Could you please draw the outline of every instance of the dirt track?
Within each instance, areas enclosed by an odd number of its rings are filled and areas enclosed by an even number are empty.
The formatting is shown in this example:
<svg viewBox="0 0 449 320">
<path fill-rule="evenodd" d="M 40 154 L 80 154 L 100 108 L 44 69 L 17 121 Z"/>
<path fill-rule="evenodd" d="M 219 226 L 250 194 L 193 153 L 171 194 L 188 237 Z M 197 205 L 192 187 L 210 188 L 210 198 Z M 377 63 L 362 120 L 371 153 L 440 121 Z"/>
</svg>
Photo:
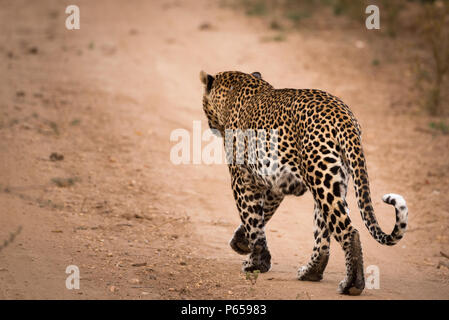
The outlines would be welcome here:
<svg viewBox="0 0 449 320">
<path fill-rule="evenodd" d="M 351 217 L 361 234 L 365 266 L 376 265 L 380 271 L 380 290 L 365 290 L 362 296 L 350 299 L 449 299 L 449 272 L 439 251 L 449 253 L 447 180 L 449 148 L 449 136 L 427 133 L 427 117 L 407 112 L 404 100 L 410 80 L 399 57 L 391 56 L 378 68 L 369 63 L 379 53 L 378 44 L 365 32 L 318 31 L 289 33 L 286 41 L 267 41 L 272 34 L 259 19 L 248 17 L 209 1 L 81 1 L 81 30 L 69 31 L 64 28 L 66 1 L 41 1 L 35 7 L 24 1 L 1 1 L 0 82 L 0 242 L 19 230 L 13 242 L 0 251 L 0 298 L 129 299 L 242 298 L 295 299 L 349 299 L 336 293 L 337 286 L 344 274 L 343 252 L 334 240 L 324 280 L 319 283 L 300 282 L 295 279 L 297 268 L 308 261 L 313 246 L 311 194 L 298 198 L 287 198 L 267 227 L 267 236 L 274 264 L 271 271 L 260 276 L 255 286 L 248 282 L 240 272 L 242 258 L 230 249 L 228 242 L 239 222 L 226 165 L 173 165 L 169 160 L 171 130 L 182 128 L 192 131 L 192 120 L 202 120 L 202 129 L 208 128 L 201 108 L 202 88 L 198 76 L 200 69 L 213 73 L 225 70 L 260 71 L 265 79 L 277 87 L 320 88 L 339 96 L 350 106 L 361 123 L 375 209 L 382 228 L 388 232 L 394 224 L 394 210 L 380 201 L 382 194 L 392 192 L 402 194 L 408 202 L 410 231 L 396 247 L 382 247 L 373 240 L 364 227 L 355 204 L 353 190 L 348 191 Z M 65 268 L 73 264 L 81 269 L 81 290 L 67 290 Z M 64 154 L 64 161 L 50 161 L 48 156 L 54 152 Z M 364 41 L 364 47 L 355 44 Z"/>
</svg>

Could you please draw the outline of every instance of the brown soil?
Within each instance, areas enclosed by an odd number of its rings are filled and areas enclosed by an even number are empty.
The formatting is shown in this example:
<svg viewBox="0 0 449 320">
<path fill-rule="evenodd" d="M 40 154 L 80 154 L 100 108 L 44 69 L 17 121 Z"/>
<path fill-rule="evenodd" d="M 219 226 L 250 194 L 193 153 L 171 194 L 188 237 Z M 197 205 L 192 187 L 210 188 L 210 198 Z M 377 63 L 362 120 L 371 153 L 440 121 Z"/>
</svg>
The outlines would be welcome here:
<svg viewBox="0 0 449 320">
<path fill-rule="evenodd" d="M 275 35 L 259 18 L 252 18 L 209 1 L 78 1 L 81 12 L 81 30 L 65 30 L 65 8 L 70 1 L 1 1 L 0 22 L 0 98 L 0 290 L 0 299 L 241 299 L 449 299 L 449 260 L 439 253 L 449 253 L 448 228 L 449 224 L 448 177 L 449 136 L 428 129 L 429 118 L 419 112 L 413 99 L 412 78 L 401 55 L 381 55 L 387 39 L 376 40 L 365 31 L 306 30 L 288 33 L 285 41 L 270 41 Z M 380 289 L 367 290 L 357 298 L 338 295 L 335 290 L 344 273 L 343 250 L 333 241 L 331 258 L 323 281 L 318 283 L 300 282 L 295 279 L 297 268 L 307 262 L 313 246 L 312 195 L 286 199 L 266 229 L 274 265 L 270 272 L 261 275 L 253 285 L 240 271 L 242 258 L 231 250 L 227 244 L 239 222 L 230 187 L 226 165 L 175 165 L 170 162 L 170 132 L 178 127 L 192 131 L 192 120 L 202 120 L 203 129 L 208 128 L 201 108 L 202 88 L 198 75 L 201 69 L 214 73 L 225 70 L 260 71 L 265 79 L 277 87 L 320 88 L 341 97 L 352 109 L 361 123 L 374 203 L 381 226 L 388 232 L 394 224 L 394 210 L 380 201 L 382 194 L 392 192 L 402 194 L 408 202 L 410 227 L 406 237 L 395 247 L 383 247 L 373 240 L 363 226 L 351 188 L 349 202 L 355 227 L 360 229 L 365 265 L 378 265 L 380 272 Z M 67 265 L 78 265 L 81 275 L 81 289 L 67 291 L 65 284 Z M 384 60 L 376 67 L 370 62 L 379 56 Z M 2 243 L 14 233 L 12 241 Z"/>
</svg>

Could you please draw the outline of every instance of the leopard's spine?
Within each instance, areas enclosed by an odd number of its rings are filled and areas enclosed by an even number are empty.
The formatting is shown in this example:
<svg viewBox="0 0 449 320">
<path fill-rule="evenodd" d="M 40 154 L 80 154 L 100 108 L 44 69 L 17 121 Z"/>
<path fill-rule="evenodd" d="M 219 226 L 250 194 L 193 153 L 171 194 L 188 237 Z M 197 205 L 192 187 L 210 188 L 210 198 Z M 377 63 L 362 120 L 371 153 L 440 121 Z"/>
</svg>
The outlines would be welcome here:
<svg viewBox="0 0 449 320">
<path fill-rule="evenodd" d="M 365 225 L 374 239 L 381 244 L 392 246 L 399 242 L 403 237 L 406 231 L 408 223 L 408 209 L 405 200 L 401 195 L 393 194 L 385 194 L 381 199 L 386 203 L 393 205 L 395 208 L 396 220 L 394 228 L 391 234 L 387 234 L 381 229 L 375 216 L 371 198 L 366 163 L 359 135 L 355 135 L 352 140 L 353 144 L 353 150 L 358 153 L 359 161 L 353 161 L 348 154 L 342 154 L 345 159 L 354 183 L 355 192 L 359 209 Z M 344 151 L 348 146 L 342 146 Z"/>
</svg>

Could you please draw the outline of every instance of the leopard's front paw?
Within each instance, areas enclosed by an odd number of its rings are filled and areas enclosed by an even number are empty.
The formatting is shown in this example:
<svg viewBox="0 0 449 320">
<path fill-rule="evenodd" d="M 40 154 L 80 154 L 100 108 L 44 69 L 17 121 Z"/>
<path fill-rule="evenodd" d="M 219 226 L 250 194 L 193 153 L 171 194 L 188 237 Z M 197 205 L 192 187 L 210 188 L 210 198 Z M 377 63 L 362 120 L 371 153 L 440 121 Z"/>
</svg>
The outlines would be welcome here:
<svg viewBox="0 0 449 320">
<path fill-rule="evenodd" d="M 244 229 L 243 231 L 243 226 L 240 226 L 235 232 L 233 237 L 229 243 L 232 249 L 239 254 L 244 255 L 249 254 L 251 251 L 249 247 L 249 241 L 246 239 Z"/>
<path fill-rule="evenodd" d="M 319 281 L 323 279 L 323 274 L 318 272 L 307 266 L 303 266 L 299 268 L 298 273 L 298 280 L 305 281 Z"/>
<path fill-rule="evenodd" d="M 252 253 L 249 258 L 245 261 L 243 263 L 242 271 L 245 272 L 252 272 L 256 270 L 258 270 L 262 273 L 268 272 L 271 268 L 271 255 L 267 248 L 258 253 Z"/>
<path fill-rule="evenodd" d="M 298 271 L 298 279 L 302 281 L 319 281 L 323 279 L 323 274 L 326 267 L 329 259 L 329 255 L 327 254 L 321 254 L 315 259 L 311 261 L 308 265 L 304 266 L 301 267 Z"/>
</svg>

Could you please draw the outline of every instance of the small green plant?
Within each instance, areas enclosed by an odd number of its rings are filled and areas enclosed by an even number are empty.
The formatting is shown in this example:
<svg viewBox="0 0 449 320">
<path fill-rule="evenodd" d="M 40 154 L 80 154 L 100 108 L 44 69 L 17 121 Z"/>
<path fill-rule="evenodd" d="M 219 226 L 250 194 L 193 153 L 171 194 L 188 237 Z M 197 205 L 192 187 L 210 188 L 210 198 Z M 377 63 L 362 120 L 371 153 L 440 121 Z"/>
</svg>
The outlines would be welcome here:
<svg viewBox="0 0 449 320">
<path fill-rule="evenodd" d="M 441 131 L 444 134 L 449 134 L 449 124 L 446 124 L 442 121 L 438 122 L 430 122 L 429 125 L 430 128 L 437 131 Z"/>
<path fill-rule="evenodd" d="M 277 42 L 284 41 L 286 40 L 286 38 L 284 34 L 279 34 L 275 36 L 272 39 Z"/>
<path fill-rule="evenodd" d="M 432 69 L 432 79 L 425 103 L 425 107 L 431 115 L 438 115 L 443 113 L 441 106 L 441 98 L 443 91 L 445 79 L 449 70 L 449 0 L 444 1 L 440 0 L 432 3 L 428 3 L 424 4 L 423 24 L 423 32 L 424 40 L 431 53 L 433 60 L 431 66 L 428 67 Z"/>
<path fill-rule="evenodd" d="M 293 22 L 294 26 L 298 26 L 303 20 L 312 16 L 317 9 L 317 5 L 316 1 L 312 0 L 297 1 L 295 0 L 286 0 L 283 4 L 282 9 L 282 13 L 284 17 Z"/>
<path fill-rule="evenodd" d="M 296 24 L 299 24 L 303 19 L 311 17 L 309 12 L 303 12 L 298 10 L 296 11 L 291 11 L 287 12 L 286 17 L 290 20 Z"/>
<path fill-rule="evenodd" d="M 8 238 L 3 241 L 4 242 L 0 244 L 0 251 L 7 247 L 10 244 L 14 241 L 17 235 L 19 235 L 22 230 L 22 226 L 19 226 L 15 232 L 12 232 L 10 233 Z"/>
<path fill-rule="evenodd" d="M 400 13 L 404 7 L 404 0 L 397 0 L 393 1 L 389 0 L 382 0 L 381 3 L 383 8 L 381 9 L 383 14 L 384 20 L 386 23 L 386 28 L 387 34 L 391 37 L 395 38 L 398 32 L 399 23 L 398 18 Z"/>
<path fill-rule="evenodd" d="M 351 17 L 358 21 L 362 21 L 365 17 L 364 12 L 366 5 L 364 1 L 344 0 L 334 0 L 332 1 L 322 1 L 326 4 L 330 4 L 333 8 L 333 11 L 336 16 L 343 15 L 343 14 Z"/>
<path fill-rule="evenodd" d="M 246 13 L 247 15 L 252 16 L 263 16 L 267 14 L 267 5 L 265 1 L 263 0 L 258 0 L 254 1 L 245 1 Z"/>
<path fill-rule="evenodd" d="M 282 33 L 272 36 L 266 36 L 261 38 L 261 41 L 264 42 L 269 42 L 273 41 L 278 42 L 284 41 L 286 40 L 286 36 L 283 34 Z"/>
<path fill-rule="evenodd" d="M 49 126 L 53 131 L 55 135 L 59 135 L 60 134 L 59 127 L 57 123 L 53 121 L 48 121 L 48 124 Z"/>
<path fill-rule="evenodd" d="M 260 273 L 260 270 L 255 270 L 251 272 L 246 272 L 246 280 L 250 281 L 253 286 L 256 284 L 258 277 Z"/>
<path fill-rule="evenodd" d="M 79 178 L 75 177 L 66 178 L 54 177 L 56 178 L 52 178 L 51 181 L 53 183 L 57 186 L 61 188 L 69 187 L 74 185 L 75 183 L 79 181 Z"/>
<path fill-rule="evenodd" d="M 283 29 L 281 24 L 276 20 L 273 20 L 272 22 L 271 20 L 270 27 L 273 30 L 281 30 Z"/>
<path fill-rule="evenodd" d="M 81 122 L 81 120 L 79 119 L 73 119 L 70 123 L 70 125 L 75 126 L 79 125 Z"/>
</svg>

